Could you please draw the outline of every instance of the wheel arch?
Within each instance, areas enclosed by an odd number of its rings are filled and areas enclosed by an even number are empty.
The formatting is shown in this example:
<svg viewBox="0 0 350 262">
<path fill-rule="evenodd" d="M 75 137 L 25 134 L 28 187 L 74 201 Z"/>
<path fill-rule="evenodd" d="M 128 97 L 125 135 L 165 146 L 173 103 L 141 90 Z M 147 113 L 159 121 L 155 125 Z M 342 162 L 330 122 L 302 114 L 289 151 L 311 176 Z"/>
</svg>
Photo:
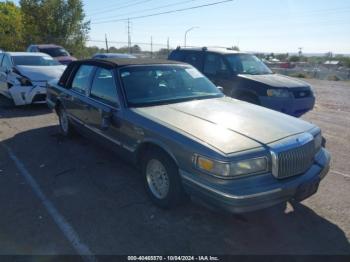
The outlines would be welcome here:
<svg viewBox="0 0 350 262">
<path fill-rule="evenodd" d="M 142 158 L 144 154 L 145 153 L 150 150 L 153 149 L 159 150 L 163 152 L 172 159 L 177 166 L 178 166 L 178 162 L 175 156 L 167 146 L 161 142 L 153 140 L 146 140 L 141 143 L 138 146 L 136 150 L 136 162 L 140 167 L 142 162 Z"/>
</svg>

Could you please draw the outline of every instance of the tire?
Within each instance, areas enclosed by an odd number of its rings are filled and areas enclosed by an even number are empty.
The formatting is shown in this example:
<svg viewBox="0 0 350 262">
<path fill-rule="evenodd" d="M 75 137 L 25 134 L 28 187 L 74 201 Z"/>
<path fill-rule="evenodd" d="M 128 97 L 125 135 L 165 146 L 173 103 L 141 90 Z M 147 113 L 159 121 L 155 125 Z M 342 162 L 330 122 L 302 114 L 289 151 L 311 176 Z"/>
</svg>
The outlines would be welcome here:
<svg viewBox="0 0 350 262">
<path fill-rule="evenodd" d="M 61 134 L 66 137 L 72 137 L 75 133 L 71 123 L 70 122 L 65 109 L 61 106 L 60 105 L 57 111 L 57 112 L 59 120 L 59 129 Z"/>
<path fill-rule="evenodd" d="M 163 151 L 159 149 L 151 149 L 148 151 L 146 151 L 145 156 L 142 161 L 142 172 L 144 181 L 144 185 L 147 192 L 149 196 L 154 204 L 161 208 L 168 209 L 182 204 L 187 197 L 186 193 L 183 189 L 182 182 L 178 171 L 178 167 L 172 159 Z"/>
</svg>

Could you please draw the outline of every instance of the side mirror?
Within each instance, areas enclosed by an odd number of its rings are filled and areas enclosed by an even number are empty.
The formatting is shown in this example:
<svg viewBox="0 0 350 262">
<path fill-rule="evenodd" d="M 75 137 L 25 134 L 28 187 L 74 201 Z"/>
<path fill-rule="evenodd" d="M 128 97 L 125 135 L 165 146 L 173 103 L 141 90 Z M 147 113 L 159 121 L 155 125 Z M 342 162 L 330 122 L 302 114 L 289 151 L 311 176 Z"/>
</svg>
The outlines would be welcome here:
<svg viewBox="0 0 350 262">
<path fill-rule="evenodd" d="M 220 86 L 217 86 L 217 87 L 220 91 L 220 92 L 224 93 L 224 88 Z"/>
<path fill-rule="evenodd" d="M 115 111 L 111 109 L 107 110 L 109 111 L 101 111 L 101 122 L 100 129 L 103 131 L 105 131 L 109 129 L 112 124 L 117 127 L 120 127 L 120 121 L 114 116 Z"/>
</svg>

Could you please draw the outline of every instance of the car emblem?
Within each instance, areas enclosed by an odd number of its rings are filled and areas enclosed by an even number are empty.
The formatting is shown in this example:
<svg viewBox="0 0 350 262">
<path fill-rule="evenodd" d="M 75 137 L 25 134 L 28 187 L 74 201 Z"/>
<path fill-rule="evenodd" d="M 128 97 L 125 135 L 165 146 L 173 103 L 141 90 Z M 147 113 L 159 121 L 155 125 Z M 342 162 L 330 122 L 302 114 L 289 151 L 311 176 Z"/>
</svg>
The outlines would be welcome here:
<svg viewBox="0 0 350 262">
<path fill-rule="evenodd" d="M 301 92 L 300 95 L 301 97 L 302 95 L 302 97 L 306 95 L 306 93 L 305 92 Z"/>
</svg>

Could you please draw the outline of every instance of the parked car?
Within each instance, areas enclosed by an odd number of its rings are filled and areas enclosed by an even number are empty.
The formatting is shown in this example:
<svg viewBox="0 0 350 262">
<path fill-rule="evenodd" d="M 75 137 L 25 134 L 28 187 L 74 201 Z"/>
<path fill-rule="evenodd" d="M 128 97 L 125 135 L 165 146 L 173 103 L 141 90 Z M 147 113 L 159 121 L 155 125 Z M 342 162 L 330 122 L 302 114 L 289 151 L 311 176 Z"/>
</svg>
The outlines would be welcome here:
<svg viewBox="0 0 350 262">
<path fill-rule="evenodd" d="M 182 202 L 187 194 L 199 196 L 214 205 L 235 212 L 245 212 L 267 207 L 292 199 L 300 201 L 314 194 L 317 190 L 319 184 L 329 170 L 330 155 L 324 147 L 324 141 L 319 127 L 299 119 L 223 95 L 216 86 L 191 65 L 169 61 L 130 59 L 73 61 L 68 67 L 58 82 L 50 81 L 48 88 L 47 104 L 58 113 L 60 131 L 66 137 L 77 131 L 91 138 L 98 140 L 119 153 L 119 156 L 140 167 L 147 192 L 154 203 L 160 207 L 169 208 Z"/>
<path fill-rule="evenodd" d="M 3 53 L 0 53 L 0 93 L 9 98 L 12 99 L 15 105 L 24 105 L 34 103 L 46 103 L 46 87 L 47 81 L 60 78 L 66 66 L 60 64 L 49 55 L 42 53 L 14 52 L 7 52 Z"/>
<path fill-rule="evenodd" d="M 120 53 L 96 53 L 92 58 L 92 59 L 96 59 L 113 58 L 128 59 L 133 59 L 138 58 L 135 56 L 130 54 Z"/>
<path fill-rule="evenodd" d="M 225 49 L 200 48 L 178 48 L 169 54 L 169 59 L 188 63 L 194 66 L 210 79 L 216 86 L 222 86 L 226 95 L 235 98 L 272 109 L 294 116 L 298 117 L 313 109 L 315 102 L 314 94 L 310 85 L 305 82 L 289 77 L 273 73 L 264 63 L 255 56 L 251 54 Z"/>
<path fill-rule="evenodd" d="M 27 52 L 40 52 L 45 53 L 51 56 L 59 62 L 64 65 L 68 65 L 71 61 L 76 61 L 77 59 L 71 55 L 68 51 L 61 46 L 52 44 L 42 44 L 40 45 L 31 45 L 27 48 Z"/>
</svg>

